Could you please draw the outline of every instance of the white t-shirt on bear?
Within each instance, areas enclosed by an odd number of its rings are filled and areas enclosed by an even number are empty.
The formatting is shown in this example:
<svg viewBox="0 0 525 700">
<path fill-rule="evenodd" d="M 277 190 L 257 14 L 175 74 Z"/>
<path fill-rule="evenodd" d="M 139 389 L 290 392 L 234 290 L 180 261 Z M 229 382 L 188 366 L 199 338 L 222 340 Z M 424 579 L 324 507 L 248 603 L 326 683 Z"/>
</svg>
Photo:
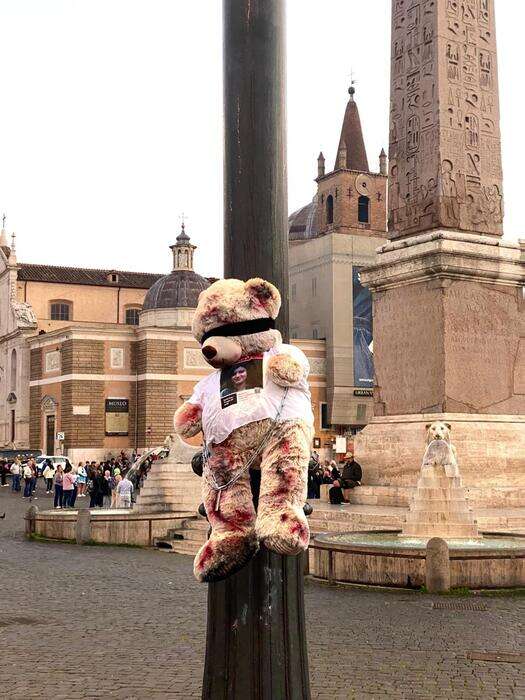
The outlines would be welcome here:
<svg viewBox="0 0 525 700">
<path fill-rule="evenodd" d="M 280 421 L 300 419 L 313 426 L 314 421 L 311 404 L 311 396 L 307 379 L 309 368 L 308 360 L 301 350 L 293 346 L 283 344 L 264 353 L 259 373 L 264 382 L 254 378 L 255 373 L 249 366 L 258 360 L 253 360 L 236 365 L 228 370 L 230 374 L 242 364 L 245 378 L 247 365 L 252 376 L 247 389 L 236 390 L 234 384 L 229 387 L 225 382 L 225 370 L 217 370 L 197 383 L 188 403 L 201 406 L 203 431 L 206 444 L 220 444 L 236 429 L 249 423 L 268 418 L 275 419 L 282 403 Z M 282 405 L 285 389 L 272 381 L 265 371 L 269 358 L 278 354 L 289 354 L 305 369 L 305 375 L 298 385 L 290 388 Z"/>
</svg>

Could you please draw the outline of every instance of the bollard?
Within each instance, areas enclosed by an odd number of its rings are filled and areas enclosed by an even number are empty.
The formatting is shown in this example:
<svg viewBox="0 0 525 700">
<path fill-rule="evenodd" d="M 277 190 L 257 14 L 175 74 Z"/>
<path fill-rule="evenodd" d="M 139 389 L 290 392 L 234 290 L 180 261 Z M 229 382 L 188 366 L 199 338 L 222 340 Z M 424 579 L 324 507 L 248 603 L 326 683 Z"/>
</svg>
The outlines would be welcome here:
<svg viewBox="0 0 525 700">
<path fill-rule="evenodd" d="M 77 513 L 76 527 L 75 530 L 77 544 L 85 544 L 91 540 L 91 514 L 90 509 L 79 509 Z"/>
<path fill-rule="evenodd" d="M 426 554 L 426 587 L 429 593 L 444 593 L 450 591 L 451 582 L 450 573 L 450 567 L 449 548 L 447 542 L 440 538 L 433 538 L 427 543 Z"/>
<path fill-rule="evenodd" d="M 39 511 L 38 506 L 30 505 L 26 512 L 25 521 L 25 533 L 28 538 L 35 533 L 35 523 L 36 517 Z"/>
</svg>

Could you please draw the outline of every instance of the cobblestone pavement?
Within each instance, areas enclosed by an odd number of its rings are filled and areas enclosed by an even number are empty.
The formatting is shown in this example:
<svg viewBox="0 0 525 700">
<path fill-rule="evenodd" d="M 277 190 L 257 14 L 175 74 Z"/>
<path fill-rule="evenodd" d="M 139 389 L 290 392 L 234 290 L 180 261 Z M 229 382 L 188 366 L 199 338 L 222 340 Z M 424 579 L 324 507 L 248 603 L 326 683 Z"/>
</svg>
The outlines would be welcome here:
<svg viewBox="0 0 525 700">
<path fill-rule="evenodd" d="M 6 518 L 0 521 L 0 583 L 4 604 L 0 612 L 0 696 L 11 700 L 45 698 L 71 700 L 91 698 L 169 699 L 188 700 L 199 698 L 203 664 L 206 588 L 192 581 L 191 558 L 141 549 L 112 547 L 78 547 L 73 545 L 26 542 L 22 535 L 22 515 L 27 504 L 4 488 L 0 489 L 0 514 L 6 511 Z M 401 592 L 386 592 L 357 589 L 332 589 L 308 582 L 306 597 L 312 696 L 319 700 L 334 700 L 356 698 L 525 698 L 525 664 L 469 660 L 470 652 L 524 652 L 525 599 L 508 597 L 486 598 L 487 612 L 432 609 L 433 597 Z M 35 504 L 46 508 L 49 499 L 41 496 Z"/>
</svg>

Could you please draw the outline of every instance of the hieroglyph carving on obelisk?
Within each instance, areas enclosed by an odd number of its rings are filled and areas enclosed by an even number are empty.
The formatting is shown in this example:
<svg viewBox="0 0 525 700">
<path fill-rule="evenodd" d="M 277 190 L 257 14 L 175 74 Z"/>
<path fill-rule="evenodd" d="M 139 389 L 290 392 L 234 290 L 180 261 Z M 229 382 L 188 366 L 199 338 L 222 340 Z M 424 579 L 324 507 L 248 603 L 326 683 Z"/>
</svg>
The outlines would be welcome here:
<svg viewBox="0 0 525 700">
<path fill-rule="evenodd" d="M 392 0 L 392 67 L 391 80 L 389 218 L 390 238 L 396 238 L 438 227 L 499 236 L 503 233 L 503 202 L 496 37 L 495 32 L 494 0 Z"/>
</svg>

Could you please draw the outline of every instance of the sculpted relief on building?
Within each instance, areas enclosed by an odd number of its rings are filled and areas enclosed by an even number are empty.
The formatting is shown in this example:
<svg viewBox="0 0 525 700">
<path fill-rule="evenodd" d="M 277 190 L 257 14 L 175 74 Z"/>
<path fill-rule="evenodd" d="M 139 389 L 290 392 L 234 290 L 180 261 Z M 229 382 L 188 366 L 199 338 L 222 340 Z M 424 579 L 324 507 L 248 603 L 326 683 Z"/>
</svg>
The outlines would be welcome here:
<svg viewBox="0 0 525 700">
<path fill-rule="evenodd" d="M 503 233 L 503 199 L 496 41 L 495 32 L 494 0 L 393 0 L 393 15 L 390 132 L 390 183 L 389 220 L 390 238 L 396 238 L 438 227 L 499 236 Z"/>
</svg>

